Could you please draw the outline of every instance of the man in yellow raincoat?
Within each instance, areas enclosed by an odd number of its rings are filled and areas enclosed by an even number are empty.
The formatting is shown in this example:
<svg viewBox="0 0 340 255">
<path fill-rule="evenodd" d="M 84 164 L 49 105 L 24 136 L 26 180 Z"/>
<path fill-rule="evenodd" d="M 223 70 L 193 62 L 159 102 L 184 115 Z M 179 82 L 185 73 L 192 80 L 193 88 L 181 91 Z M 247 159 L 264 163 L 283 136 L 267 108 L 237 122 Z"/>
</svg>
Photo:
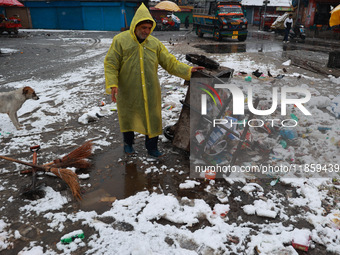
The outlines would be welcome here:
<svg viewBox="0 0 340 255">
<path fill-rule="evenodd" d="M 124 142 L 124 150 L 126 154 L 133 154 L 134 132 L 137 132 L 146 135 L 145 145 L 149 155 L 158 158 L 163 155 L 157 148 L 158 137 L 162 132 L 161 101 L 161 90 L 157 72 L 159 64 L 171 74 L 175 75 L 190 81 L 192 71 L 193 72 L 204 68 L 202 67 L 191 67 L 178 61 L 165 47 L 159 40 L 150 35 L 156 25 L 149 11 L 142 3 L 135 14 L 130 26 L 130 30 L 122 32 L 114 37 L 110 48 L 107 54 L 104 62 L 106 85 L 106 93 L 111 94 L 112 101 L 117 103 L 120 129 L 123 134 Z"/>
</svg>

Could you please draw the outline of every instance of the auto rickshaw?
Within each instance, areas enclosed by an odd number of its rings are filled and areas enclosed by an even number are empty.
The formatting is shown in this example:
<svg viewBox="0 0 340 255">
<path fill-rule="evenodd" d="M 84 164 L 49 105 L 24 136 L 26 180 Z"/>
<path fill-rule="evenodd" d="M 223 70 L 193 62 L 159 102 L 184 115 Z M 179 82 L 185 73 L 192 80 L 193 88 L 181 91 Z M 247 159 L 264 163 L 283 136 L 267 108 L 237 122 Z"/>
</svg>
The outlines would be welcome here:
<svg viewBox="0 0 340 255">
<path fill-rule="evenodd" d="M 18 17 L 20 16 L 15 15 L 9 18 L 7 18 L 2 14 L 0 14 L 0 34 L 4 33 L 2 32 L 8 32 L 6 33 L 10 34 L 13 32 L 14 34 L 18 34 L 18 30 L 22 27 L 20 18 Z"/>
<path fill-rule="evenodd" d="M 181 22 L 179 18 L 173 14 L 169 14 L 171 15 L 167 15 L 167 17 L 162 18 L 161 21 L 162 23 L 161 30 L 167 31 L 170 30 L 180 30 L 180 26 Z"/>
<path fill-rule="evenodd" d="M 270 14 L 265 14 L 267 15 L 262 15 L 262 19 L 264 19 L 264 22 L 263 29 L 267 31 L 270 30 L 273 23 L 279 16 L 280 15 Z"/>
</svg>

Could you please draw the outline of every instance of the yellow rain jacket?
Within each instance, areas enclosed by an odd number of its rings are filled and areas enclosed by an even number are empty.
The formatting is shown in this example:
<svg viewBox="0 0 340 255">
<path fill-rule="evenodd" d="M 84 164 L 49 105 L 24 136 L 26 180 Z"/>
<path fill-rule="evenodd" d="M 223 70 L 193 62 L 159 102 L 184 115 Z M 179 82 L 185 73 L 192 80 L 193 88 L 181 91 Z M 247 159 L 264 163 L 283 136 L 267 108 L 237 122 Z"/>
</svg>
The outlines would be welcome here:
<svg viewBox="0 0 340 255">
<path fill-rule="evenodd" d="M 137 24 L 142 21 L 147 20 L 153 21 L 152 33 L 156 25 L 148 9 L 142 4 L 136 12 L 130 26 L 130 30 L 122 32 L 114 37 L 110 48 L 106 56 L 104 63 L 106 86 L 106 93 L 111 94 L 111 87 L 118 87 L 117 103 L 119 120 L 121 132 L 135 131 L 142 134 L 147 135 L 151 138 L 160 135 L 162 131 L 161 102 L 161 90 L 157 72 L 159 64 L 171 74 L 175 75 L 187 80 L 191 78 L 191 67 L 178 61 L 165 47 L 158 39 L 150 35 L 140 44 L 134 32 Z"/>
</svg>

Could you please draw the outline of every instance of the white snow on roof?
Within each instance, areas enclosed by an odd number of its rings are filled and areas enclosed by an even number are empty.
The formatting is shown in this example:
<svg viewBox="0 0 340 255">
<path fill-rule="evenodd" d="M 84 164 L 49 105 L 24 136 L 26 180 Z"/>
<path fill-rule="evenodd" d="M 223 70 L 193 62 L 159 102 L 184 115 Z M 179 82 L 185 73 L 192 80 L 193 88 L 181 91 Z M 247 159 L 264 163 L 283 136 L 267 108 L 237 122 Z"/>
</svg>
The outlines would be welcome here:
<svg viewBox="0 0 340 255">
<path fill-rule="evenodd" d="M 269 0 L 269 4 L 268 2 L 267 6 L 276 7 L 290 7 L 291 5 L 291 0 Z M 263 0 L 242 0 L 242 2 L 241 2 L 243 6 L 262 6 L 263 4 Z"/>
</svg>

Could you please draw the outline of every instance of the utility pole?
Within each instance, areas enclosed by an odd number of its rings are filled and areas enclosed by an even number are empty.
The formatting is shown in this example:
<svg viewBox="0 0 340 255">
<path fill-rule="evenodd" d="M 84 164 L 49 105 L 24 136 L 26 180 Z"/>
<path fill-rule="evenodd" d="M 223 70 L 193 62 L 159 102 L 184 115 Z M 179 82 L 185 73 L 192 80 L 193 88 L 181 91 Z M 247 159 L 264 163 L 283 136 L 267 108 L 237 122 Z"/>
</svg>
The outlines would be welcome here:
<svg viewBox="0 0 340 255">
<path fill-rule="evenodd" d="M 265 19 L 266 14 L 267 4 L 271 3 L 270 2 L 269 0 L 265 0 L 263 1 L 264 7 L 263 22 L 260 23 L 262 23 L 261 28 L 262 31 L 264 29 Z"/>
<path fill-rule="evenodd" d="M 298 0 L 298 5 L 296 19 L 296 23 L 299 23 L 299 14 L 300 4 L 300 0 Z"/>
</svg>

